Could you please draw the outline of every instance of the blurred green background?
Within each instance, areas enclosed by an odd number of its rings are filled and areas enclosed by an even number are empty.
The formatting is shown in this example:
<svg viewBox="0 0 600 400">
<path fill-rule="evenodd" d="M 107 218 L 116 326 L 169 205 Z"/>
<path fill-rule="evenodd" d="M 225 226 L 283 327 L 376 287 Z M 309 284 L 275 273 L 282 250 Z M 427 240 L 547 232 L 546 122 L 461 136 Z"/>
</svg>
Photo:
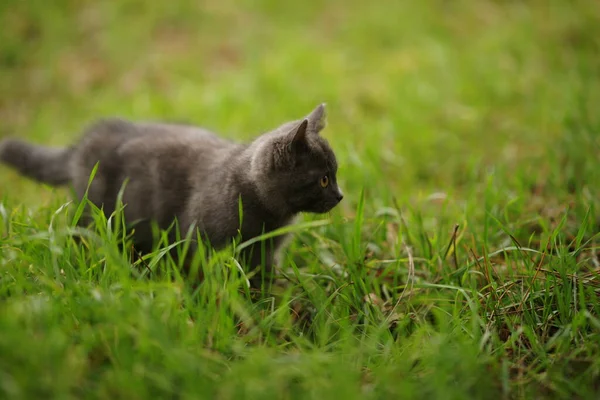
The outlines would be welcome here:
<svg viewBox="0 0 600 400">
<path fill-rule="evenodd" d="M 322 101 L 329 105 L 329 129 L 325 132 L 340 158 L 340 178 L 348 195 L 343 209 L 349 213 L 362 186 L 367 188 L 370 207 L 389 205 L 392 197 L 405 201 L 438 192 L 450 193 L 459 202 L 484 185 L 490 172 L 507 193 L 533 185 L 556 185 L 549 190 L 559 190 L 570 176 L 553 174 L 566 148 L 564 141 L 584 146 L 576 156 L 587 157 L 587 149 L 599 141 L 565 130 L 565 120 L 594 112 L 599 97 L 598 56 L 600 8 L 596 1 L 508 1 L 311 1 L 303 2 L 210 0 L 167 2 L 27 1 L 7 0 L 0 5 L 0 115 L 2 135 L 17 135 L 48 144 L 65 144 L 75 139 L 84 126 L 99 117 L 116 115 L 136 119 L 159 119 L 194 122 L 234 138 L 248 140 L 286 120 L 301 117 Z M 48 191 L 24 182 L 3 168 L 0 187 L 11 197 L 34 206 Z"/>
</svg>

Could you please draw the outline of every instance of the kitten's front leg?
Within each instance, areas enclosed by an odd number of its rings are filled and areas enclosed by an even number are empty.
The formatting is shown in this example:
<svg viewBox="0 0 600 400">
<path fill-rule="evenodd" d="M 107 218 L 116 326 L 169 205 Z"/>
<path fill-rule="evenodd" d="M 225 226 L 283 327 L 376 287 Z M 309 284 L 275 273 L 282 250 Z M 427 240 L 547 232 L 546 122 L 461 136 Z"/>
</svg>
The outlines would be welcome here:
<svg viewBox="0 0 600 400">
<path fill-rule="evenodd" d="M 271 273 L 273 269 L 273 261 L 274 257 L 273 252 L 273 246 L 266 242 L 259 242 L 241 251 L 241 260 L 247 272 L 251 272 L 255 274 L 250 279 L 250 284 L 252 288 L 260 288 L 263 282 L 268 282 L 271 277 Z"/>
<path fill-rule="evenodd" d="M 253 288 L 260 288 L 262 283 L 268 282 L 272 280 L 272 274 L 275 266 L 276 258 L 276 252 L 280 247 L 284 239 L 284 236 L 279 236 L 274 238 L 256 243 L 241 251 L 241 260 L 245 265 L 248 272 L 252 271 L 257 273 L 250 279 L 250 283 Z"/>
</svg>

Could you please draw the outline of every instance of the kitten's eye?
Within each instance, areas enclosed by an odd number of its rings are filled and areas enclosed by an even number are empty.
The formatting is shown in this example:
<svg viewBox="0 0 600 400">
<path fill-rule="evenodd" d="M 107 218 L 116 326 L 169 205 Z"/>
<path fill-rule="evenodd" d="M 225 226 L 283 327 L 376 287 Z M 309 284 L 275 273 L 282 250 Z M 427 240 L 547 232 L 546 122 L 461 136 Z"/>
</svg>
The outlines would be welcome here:
<svg viewBox="0 0 600 400">
<path fill-rule="evenodd" d="M 320 179 L 320 183 L 321 187 L 325 188 L 327 187 L 329 183 L 329 179 L 327 175 L 325 175 Z"/>
</svg>

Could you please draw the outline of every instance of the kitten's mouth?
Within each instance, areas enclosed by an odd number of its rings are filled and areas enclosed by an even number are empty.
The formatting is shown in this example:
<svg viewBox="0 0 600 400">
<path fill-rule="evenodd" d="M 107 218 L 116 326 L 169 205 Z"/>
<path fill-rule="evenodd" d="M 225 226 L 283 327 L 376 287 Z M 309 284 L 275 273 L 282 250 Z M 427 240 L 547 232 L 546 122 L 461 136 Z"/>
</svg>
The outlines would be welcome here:
<svg viewBox="0 0 600 400">
<path fill-rule="evenodd" d="M 336 206 L 341 202 L 339 201 L 334 201 L 326 203 L 325 203 L 315 211 L 315 212 L 320 213 L 327 213 L 331 211 Z"/>
</svg>

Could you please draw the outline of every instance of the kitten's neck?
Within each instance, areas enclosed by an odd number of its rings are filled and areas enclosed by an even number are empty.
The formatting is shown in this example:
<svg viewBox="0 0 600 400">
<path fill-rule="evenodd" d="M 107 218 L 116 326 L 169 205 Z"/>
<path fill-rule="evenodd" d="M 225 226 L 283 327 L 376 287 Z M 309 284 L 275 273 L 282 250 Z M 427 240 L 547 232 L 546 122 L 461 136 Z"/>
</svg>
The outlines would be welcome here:
<svg viewBox="0 0 600 400">
<path fill-rule="evenodd" d="M 271 188 L 266 185 L 264 174 L 268 171 L 269 161 L 260 157 L 265 155 L 262 151 L 263 147 L 268 144 L 269 137 L 263 137 L 262 140 L 258 140 L 247 145 L 242 151 L 237 160 L 234 172 L 236 181 L 244 188 L 241 191 L 243 196 L 252 197 L 261 207 L 263 211 L 278 219 L 287 220 L 293 218 L 296 213 L 291 209 L 286 200 L 276 188 Z"/>
</svg>

